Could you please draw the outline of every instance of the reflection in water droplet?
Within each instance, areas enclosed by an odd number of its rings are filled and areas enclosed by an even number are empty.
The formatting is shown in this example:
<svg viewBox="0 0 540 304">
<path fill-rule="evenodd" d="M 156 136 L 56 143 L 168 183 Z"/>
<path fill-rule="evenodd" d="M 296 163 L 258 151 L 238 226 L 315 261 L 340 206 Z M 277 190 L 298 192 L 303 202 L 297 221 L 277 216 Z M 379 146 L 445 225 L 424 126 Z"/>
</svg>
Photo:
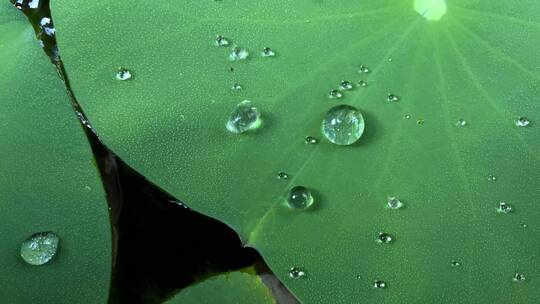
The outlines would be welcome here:
<svg viewBox="0 0 540 304">
<path fill-rule="evenodd" d="M 377 289 L 381 289 L 386 288 L 386 284 L 385 282 L 380 280 L 376 280 L 375 282 L 374 280 L 373 287 Z"/>
<path fill-rule="evenodd" d="M 229 60 L 232 61 L 236 61 L 248 59 L 249 53 L 246 49 L 237 47 L 233 47 L 232 51 L 229 56 Z"/>
<path fill-rule="evenodd" d="M 388 196 L 390 197 L 387 197 L 387 204 L 390 209 L 399 209 L 403 207 L 403 203 L 396 197 L 392 196 Z"/>
<path fill-rule="evenodd" d="M 289 271 L 289 276 L 294 279 L 299 279 L 305 277 L 306 275 L 305 271 L 301 268 L 297 267 L 291 267 Z"/>
<path fill-rule="evenodd" d="M 280 172 L 277 174 L 277 178 L 281 180 L 285 180 L 289 178 L 289 175 L 287 173 L 283 172 Z"/>
<path fill-rule="evenodd" d="M 347 105 L 339 105 L 330 109 L 326 114 L 321 126 L 321 130 L 324 136 L 331 142 L 337 145 L 351 145 L 359 139 L 363 133 L 365 125 L 364 124 L 364 120 L 361 112 L 353 106 Z"/>
<path fill-rule="evenodd" d="M 215 45 L 218 46 L 228 46 L 230 42 L 229 41 L 228 39 L 221 35 L 217 35 L 215 39 Z"/>
<path fill-rule="evenodd" d="M 329 92 L 328 97 L 332 99 L 339 99 L 343 97 L 343 94 L 337 90 L 334 89 Z"/>
<path fill-rule="evenodd" d="M 261 55 L 261 56 L 266 57 L 272 57 L 276 56 L 276 54 L 271 48 L 267 47 L 266 47 L 262 50 Z"/>
<path fill-rule="evenodd" d="M 520 227 L 522 228 L 526 228 L 529 226 L 525 223 L 520 223 Z"/>
<path fill-rule="evenodd" d="M 339 88 L 343 90 L 351 90 L 353 87 L 352 83 L 346 80 L 342 80 L 340 83 Z"/>
<path fill-rule="evenodd" d="M 520 273 L 515 273 L 514 278 L 513 276 L 513 281 L 516 282 L 522 282 L 526 280 L 526 278 L 524 274 Z"/>
<path fill-rule="evenodd" d="M 507 214 L 512 212 L 513 210 L 513 208 L 505 202 L 500 201 L 499 205 L 496 212 L 503 213 Z"/>
<path fill-rule="evenodd" d="M 423 118 L 417 118 L 416 120 L 417 124 L 422 125 L 426 122 L 425 121 Z"/>
<path fill-rule="evenodd" d="M 41 232 L 32 235 L 21 244 L 20 251 L 20 255 L 24 261 L 31 265 L 43 265 L 50 261 L 55 255 L 57 251 L 59 241 L 59 237 L 55 233 L 51 232 Z"/>
<path fill-rule="evenodd" d="M 131 73 L 128 69 L 120 67 L 117 72 L 116 75 L 116 79 L 122 81 L 128 80 L 132 78 L 132 74 Z"/>
<path fill-rule="evenodd" d="M 370 71 L 371 70 L 367 67 L 363 65 L 362 64 L 359 68 L 359 73 L 369 73 Z"/>
<path fill-rule="evenodd" d="M 363 80 L 359 80 L 357 83 L 358 86 L 362 87 L 366 87 L 368 85 L 366 81 Z"/>
<path fill-rule="evenodd" d="M 455 124 L 455 126 L 459 127 L 463 127 L 467 125 L 467 121 L 466 121 L 463 119 L 458 119 Z"/>
<path fill-rule="evenodd" d="M 531 123 L 529 119 L 525 117 L 520 117 L 515 121 L 515 125 L 519 127 L 528 127 Z"/>
<path fill-rule="evenodd" d="M 390 102 L 395 102 L 399 101 L 400 98 L 397 95 L 393 94 L 388 94 L 387 99 Z"/>
<path fill-rule="evenodd" d="M 288 191 L 287 198 L 287 203 L 290 208 L 300 210 L 305 210 L 309 208 L 314 203 L 314 199 L 312 194 L 310 190 L 305 187 L 301 186 L 295 186 Z"/>
<path fill-rule="evenodd" d="M 234 110 L 231 113 L 226 125 L 227 130 L 233 133 L 241 133 L 258 128 L 262 124 L 261 115 L 257 108 L 253 106 L 251 101 L 247 100 L 244 100 L 236 106 Z"/>
<path fill-rule="evenodd" d="M 405 119 L 410 119 L 411 117 L 411 115 L 407 114 L 406 114 L 402 117 Z"/>
<path fill-rule="evenodd" d="M 305 139 L 305 143 L 308 144 L 316 144 L 318 143 L 318 139 L 314 137 L 310 136 L 306 136 Z"/>
<path fill-rule="evenodd" d="M 451 266 L 454 267 L 460 267 L 461 265 L 461 263 L 459 261 L 455 260 L 454 259 L 451 263 Z"/>
<path fill-rule="evenodd" d="M 496 181 L 497 179 L 497 177 L 493 175 L 489 175 L 488 177 L 488 181 Z"/>
<path fill-rule="evenodd" d="M 378 234 L 377 241 L 379 243 L 388 244 L 392 242 L 393 240 L 393 238 L 387 233 L 381 232 Z"/>
<path fill-rule="evenodd" d="M 230 88 L 233 90 L 238 91 L 243 89 L 243 88 L 240 84 L 236 83 Z"/>
</svg>

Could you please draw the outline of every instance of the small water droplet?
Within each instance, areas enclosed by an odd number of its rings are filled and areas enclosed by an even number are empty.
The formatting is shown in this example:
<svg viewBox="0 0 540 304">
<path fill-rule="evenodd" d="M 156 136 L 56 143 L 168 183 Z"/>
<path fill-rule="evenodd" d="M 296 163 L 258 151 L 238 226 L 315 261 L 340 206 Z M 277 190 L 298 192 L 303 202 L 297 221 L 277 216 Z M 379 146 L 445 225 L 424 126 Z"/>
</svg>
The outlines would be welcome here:
<svg viewBox="0 0 540 304">
<path fill-rule="evenodd" d="M 496 181 L 497 179 L 497 177 L 493 175 L 489 175 L 488 177 L 488 181 Z"/>
<path fill-rule="evenodd" d="M 403 203 L 396 197 L 392 196 L 388 196 L 390 197 L 387 197 L 387 204 L 390 209 L 399 209 L 403 207 Z"/>
<path fill-rule="evenodd" d="M 293 279 L 297 279 L 304 278 L 306 275 L 305 271 L 301 268 L 297 267 L 291 267 L 289 271 L 289 276 Z"/>
<path fill-rule="evenodd" d="M 359 71 L 357 72 L 362 73 L 369 73 L 370 71 L 371 70 L 367 67 L 363 65 L 362 64 L 359 68 Z"/>
<path fill-rule="evenodd" d="M 387 244 L 391 243 L 393 240 L 393 239 L 389 234 L 384 232 L 380 232 L 378 235 L 377 240 L 378 243 Z"/>
<path fill-rule="evenodd" d="M 360 81 L 357 81 L 357 85 L 361 87 L 367 87 L 367 85 L 368 85 L 366 81 L 362 80 L 358 80 Z"/>
<path fill-rule="evenodd" d="M 514 278 L 513 276 L 513 281 L 516 282 L 522 282 L 526 280 L 526 278 L 524 274 L 520 273 L 515 273 Z"/>
<path fill-rule="evenodd" d="M 528 127 L 531 123 L 531 122 L 528 118 L 524 117 L 519 117 L 519 118 L 515 120 L 515 125 L 519 127 Z"/>
<path fill-rule="evenodd" d="M 425 121 L 423 118 L 417 118 L 416 120 L 417 124 L 422 125 L 426 122 Z"/>
<path fill-rule="evenodd" d="M 411 115 L 407 114 L 406 114 L 402 117 L 405 119 L 410 119 L 411 117 Z"/>
<path fill-rule="evenodd" d="M 230 88 L 233 90 L 238 91 L 243 89 L 242 85 L 241 85 L 237 83 L 236 83 Z"/>
<path fill-rule="evenodd" d="M 352 83 L 346 80 L 342 80 L 340 83 L 339 88 L 343 90 L 351 90 L 353 87 Z"/>
<path fill-rule="evenodd" d="M 125 68 L 120 67 L 117 72 L 116 75 L 116 79 L 122 81 L 128 80 L 132 78 L 132 74 L 131 71 Z"/>
<path fill-rule="evenodd" d="M 375 280 L 373 284 L 373 287 L 376 289 L 381 289 L 386 288 L 386 283 L 383 281 L 379 280 Z"/>
<path fill-rule="evenodd" d="M 513 209 L 510 205 L 505 202 L 501 201 L 499 204 L 498 209 L 497 207 L 497 212 L 502 213 L 503 213 L 507 214 L 512 212 L 513 210 Z"/>
<path fill-rule="evenodd" d="M 251 130 L 258 128 L 262 124 L 261 115 L 257 108 L 253 106 L 252 102 L 248 100 L 244 100 L 236 106 L 234 110 L 231 113 L 226 125 L 227 130 L 233 133 L 239 134 Z"/>
<path fill-rule="evenodd" d="M 318 139 L 314 137 L 310 136 L 306 136 L 304 142 L 307 144 L 316 144 L 318 143 Z"/>
<path fill-rule="evenodd" d="M 20 255 L 24 261 L 31 265 L 43 265 L 50 261 L 55 255 L 57 251 L 59 241 L 59 237 L 55 233 L 51 232 L 41 232 L 32 235 L 27 239 L 23 242 L 20 248 Z"/>
<path fill-rule="evenodd" d="M 343 94 L 337 90 L 334 89 L 329 92 L 328 97 L 332 99 L 341 99 L 343 96 Z"/>
<path fill-rule="evenodd" d="M 455 124 L 455 126 L 459 127 L 463 127 L 467 125 L 467 121 L 464 121 L 466 120 L 460 118 L 460 119 L 457 120 Z"/>
<path fill-rule="evenodd" d="M 228 39 L 221 35 L 217 35 L 215 39 L 215 45 L 218 46 L 228 46 L 230 43 Z"/>
<path fill-rule="evenodd" d="M 393 94 L 388 94 L 387 99 L 390 102 L 396 102 L 400 100 L 400 99 L 397 95 Z"/>
<path fill-rule="evenodd" d="M 263 48 L 263 49 L 261 53 L 261 56 L 266 57 L 275 57 L 276 55 L 276 54 L 271 48 L 267 47 Z"/>
<path fill-rule="evenodd" d="M 359 110 L 352 106 L 348 105 L 339 105 L 331 108 L 326 114 L 321 125 L 321 130 L 324 136 L 331 142 L 337 145 L 350 145 L 356 142 L 362 135 L 365 127 L 363 115 Z"/>
<path fill-rule="evenodd" d="M 277 178 L 281 180 L 284 180 L 289 179 L 289 175 L 285 172 L 280 172 L 277 174 Z"/>
<path fill-rule="evenodd" d="M 309 208 L 314 203 L 314 199 L 312 194 L 310 190 L 305 187 L 301 186 L 295 186 L 288 191 L 287 198 L 287 203 L 290 208 L 298 210 L 305 210 Z"/>
<path fill-rule="evenodd" d="M 229 60 L 232 61 L 236 61 L 248 59 L 249 53 L 246 49 L 238 47 L 234 47 L 232 50 L 232 51 L 229 56 Z"/>
<path fill-rule="evenodd" d="M 520 227 L 522 228 L 526 228 L 529 226 L 525 223 L 520 223 Z"/>
<path fill-rule="evenodd" d="M 460 262 L 456 260 L 452 260 L 451 262 L 451 266 L 454 267 L 459 267 L 461 266 L 461 262 Z"/>
</svg>

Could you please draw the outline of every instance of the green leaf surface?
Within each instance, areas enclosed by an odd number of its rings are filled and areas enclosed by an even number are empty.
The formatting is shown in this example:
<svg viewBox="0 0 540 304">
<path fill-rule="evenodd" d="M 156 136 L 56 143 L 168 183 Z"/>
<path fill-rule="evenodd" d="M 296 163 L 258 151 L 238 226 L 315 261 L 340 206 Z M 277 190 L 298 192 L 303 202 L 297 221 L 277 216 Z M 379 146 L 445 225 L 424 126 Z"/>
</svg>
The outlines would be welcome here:
<svg viewBox="0 0 540 304">
<path fill-rule="evenodd" d="M 36 40 L 34 31 L 24 16 L 7 1 L 0 2 L 0 101 L 2 108 L 0 115 L 0 210 L 0 302 L 17 304 L 22 303 L 107 303 L 111 265 L 111 237 L 105 195 L 85 135 L 73 113 L 64 86 Z M 59 247 L 53 259 L 44 266 L 27 265 L 19 255 L 21 243 L 33 233 L 51 231 L 60 237 Z"/>
<path fill-rule="evenodd" d="M 108 146 L 139 172 L 197 210 L 220 219 L 236 229 L 248 245 L 256 247 L 283 282 L 305 303 L 535 303 L 540 296 L 540 235 L 538 199 L 540 192 L 539 82 L 540 60 L 536 49 L 540 39 L 540 5 L 535 1 L 470 0 L 292 1 L 160 1 L 144 2 L 99 0 L 91 2 L 59 0 L 52 2 L 60 48 L 74 91 L 93 124 Z M 361 140 L 347 147 L 332 145 L 320 135 L 320 124 L 328 108 L 343 102 L 363 111 L 366 126 Z M 257 130 L 239 135 L 228 132 L 225 125 L 233 106 L 246 99 L 257 105 L 263 116 L 263 125 Z M 297 184 L 314 190 L 314 207 L 305 212 L 289 210 L 284 203 L 286 192 Z M 223 35 L 235 45 L 249 49 L 250 57 L 244 61 L 229 62 L 230 47 L 214 46 L 215 35 Z M 327 94 L 343 80 L 365 80 L 369 85 L 345 92 L 342 100 L 329 99 Z M 398 196 L 406 206 L 398 211 L 386 208 L 387 196 Z M 134 77 L 126 82 L 114 79 L 117 67 L 130 68 Z M 287 275 L 292 266 L 304 267 L 307 277 L 294 280 Z M 375 240 L 380 231 L 393 235 L 393 244 L 379 244 Z M 500 200 L 513 206 L 512 214 L 496 213 Z M 521 115 L 533 121 L 529 127 L 517 127 L 514 121 Z M 278 54 L 271 59 L 259 56 L 264 47 L 270 47 Z M 319 144 L 305 145 L 304 136 L 318 136 Z M 524 273 L 526 280 L 518 283 L 511 280 L 516 272 Z M 386 281 L 386 289 L 373 289 L 374 280 Z M 279 170 L 290 174 L 289 180 L 277 180 Z M 388 93 L 399 96 L 398 102 L 387 102 Z M 230 90 L 234 82 L 243 85 L 243 91 Z M 370 68 L 370 73 L 358 73 L 360 64 Z M 464 127 L 455 126 L 460 118 L 468 122 Z M 461 262 L 460 267 L 451 267 L 452 260 Z"/>
<path fill-rule="evenodd" d="M 210 304 L 236 304 L 247 303 L 270 304 L 276 303 L 269 289 L 264 284 L 259 276 L 252 274 L 238 271 L 213 277 L 184 289 L 173 298 L 165 302 L 165 304 L 197 304 L 201 303 Z"/>
</svg>

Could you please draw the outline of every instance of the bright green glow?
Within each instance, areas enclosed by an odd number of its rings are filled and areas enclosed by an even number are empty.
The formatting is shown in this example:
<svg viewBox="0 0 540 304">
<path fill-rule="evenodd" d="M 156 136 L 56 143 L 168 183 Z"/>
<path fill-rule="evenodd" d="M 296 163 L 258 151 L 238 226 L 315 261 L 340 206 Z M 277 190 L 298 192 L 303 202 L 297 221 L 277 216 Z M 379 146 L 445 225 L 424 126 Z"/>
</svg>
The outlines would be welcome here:
<svg viewBox="0 0 540 304">
<path fill-rule="evenodd" d="M 414 7 L 417 12 L 422 15 L 429 20 L 441 20 L 442 16 L 446 14 L 447 6 L 445 0 L 415 0 Z"/>
</svg>

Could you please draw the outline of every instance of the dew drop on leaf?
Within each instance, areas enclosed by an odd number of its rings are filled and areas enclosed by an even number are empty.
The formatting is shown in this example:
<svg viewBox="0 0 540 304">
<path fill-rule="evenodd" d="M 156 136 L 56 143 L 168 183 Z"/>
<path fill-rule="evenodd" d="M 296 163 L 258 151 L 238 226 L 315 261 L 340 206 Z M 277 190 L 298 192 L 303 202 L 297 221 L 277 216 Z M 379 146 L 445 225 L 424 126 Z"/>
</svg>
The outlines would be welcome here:
<svg viewBox="0 0 540 304">
<path fill-rule="evenodd" d="M 55 233 L 51 232 L 41 232 L 32 235 L 21 244 L 20 251 L 20 255 L 25 262 L 31 265 L 43 265 L 50 261 L 55 255 L 57 251 L 59 241 L 59 237 Z"/>
<path fill-rule="evenodd" d="M 461 266 L 461 262 L 460 262 L 456 260 L 452 260 L 451 262 L 451 266 L 454 267 L 459 267 Z"/>
<path fill-rule="evenodd" d="M 369 73 L 370 71 L 371 70 L 367 67 L 363 65 L 362 64 L 359 68 L 358 72 L 361 73 Z"/>
<path fill-rule="evenodd" d="M 388 244 L 392 242 L 393 240 L 393 239 L 389 234 L 384 232 L 380 232 L 377 237 L 377 242 L 383 244 Z"/>
<path fill-rule="evenodd" d="M 261 115 L 257 108 L 253 106 L 252 102 L 248 100 L 244 100 L 236 106 L 234 110 L 231 113 L 229 119 L 226 124 L 226 127 L 230 132 L 238 134 L 241 133 L 258 128 L 262 124 Z"/>
<path fill-rule="evenodd" d="M 242 85 L 241 85 L 237 83 L 235 83 L 231 88 L 232 90 L 237 91 L 241 90 L 243 89 Z"/>
<path fill-rule="evenodd" d="M 310 190 L 305 187 L 301 186 L 295 186 L 288 191 L 287 198 L 287 203 L 290 208 L 298 210 L 305 210 L 312 206 L 314 202 L 314 198 Z"/>
<path fill-rule="evenodd" d="M 465 127 L 467 125 L 467 121 L 464 121 L 466 120 L 460 118 L 460 119 L 457 120 L 455 124 L 455 126 L 460 127 Z"/>
<path fill-rule="evenodd" d="M 403 207 L 403 203 L 396 197 L 392 196 L 388 196 L 390 197 L 387 197 L 387 204 L 390 209 L 399 209 Z"/>
<path fill-rule="evenodd" d="M 359 80 L 357 83 L 358 86 L 362 87 L 366 87 L 368 85 L 366 81 L 363 80 Z"/>
<path fill-rule="evenodd" d="M 362 113 L 354 107 L 349 105 L 339 105 L 332 108 L 327 112 L 325 117 L 322 122 L 321 129 L 324 136 L 331 142 L 337 145 L 351 145 L 359 139 L 363 133 L 365 125 L 364 124 L 364 119 Z"/>
<path fill-rule="evenodd" d="M 263 57 L 275 57 L 276 55 L 276 53 L 270 48 L 268 47 L 264 47 L 261 53 L 262 58 Z"/>
<path fill-rule="evenodd" d="M 497 180 L 497 177 L 494 175 L 489 175 L 488 177 L 488 181 L 492 181 L 492 182 Z"/>
<path fill-rule="evenodd" d="M 522 282 L 526 280 L 526 278 L 524 274 L 520 273 L 515 273 L 514 278 L 513 276 L 513 281 L 516 282 Z"/>
<path fill-rule="evenodd" d="M 520 227 L 522 228 L 526 228 L 529 226 L 525 223 L 520 223 Z"/>
<path fill-rule="evenodd" d="M 343 94 L 337 90 L 334 89 L 329 92 L 328 97 L 331 99 L 341 99 L 343 96 Z"/>
<path fill-rule="evenodd" d="M 426 122 L 425 121 L 423 118 L 417 118 L 416 120 L 417 124 L 422 125 Z"/>
<path fill-rule="evenodd" d="M 411 117 L 411 115 L 407 114 L 406 114 L 402 117 L 405 119 L 410 119 Z"/>
<path fill-rule="evenodd" d="M 519 127 L 528 127 L 531 123 L 529 119 L 525 117 L 519 117 L 519 118 L 515 120 L 515 125 Z"/>
<path fill-rule="evenodd" d="M 281 180 L 285 180 L 289 178 L 289 175 L 285 172 L 280 172 L 277 174 L 277 178 Z"/>
<path fill-rule="evenodd" d="M 132 74 L 131 71 L 125 68 L 120 67 L 117 72 L 116 75 L 116 79 L 121 81 L 125 81 L 130 79 L 132 78 Z"/>
<path fill-rule="evenodd" d="M 238 47 L 234 47 L 231 52 L 229 56 L 229 60 L 232 61 L 236 61 L 248 59 L 249 53 L 246 49 Z"/>
<path fill-rule="evenodd" d="M 376 280 L 375 282 L 374 280 L 373 287 L 376 289 L 381 289 L 386 288 L 386 284 L 385 282 L 380 280 Z"/>
<path fill-rule="evenodd" d="M 393 94 L 388 94 L 387 99 L 390 102 L 395 102 L 399 101 L 400 98 L 397 95 Z"/>
<path fill-rule="evenodd" d="M 505 202 L 501 201 L 499 204 L 498 209 L 497 207 L 497 212 L 502 213 L 503 213 L 507 214 L 512 212 L 513 210 L 513 209 L 510 205 Z"/>
<path fill-rule="evenodd" d="M 340 83 L 339 88 L 342 90 L 351 90 L 353 87 L 352 83 L 346 80 L 342 80 Z"/>
<path fill-rule="evenodd" d="M 318 143 L 318 139 L 312 136 L 306 136 L 304 140 L 305 143 L 308 144 L 316 144 Z"/>
<path fill-rule="evenodd" d="M 228 39 L 221 35 L 217 35 L 215 39 L 214 45 L 215 44 L 217 46 L 228 46 L 230 42 L 229 41 Z"/>
<path fill-rule="evenodd" d="M 306 275 L 305 271 L 301 268 L 297 267 L 291 267 L 289 271 L 289 276 L 293 279 L 299 279 L 305 277 Z"/>
</svg>

